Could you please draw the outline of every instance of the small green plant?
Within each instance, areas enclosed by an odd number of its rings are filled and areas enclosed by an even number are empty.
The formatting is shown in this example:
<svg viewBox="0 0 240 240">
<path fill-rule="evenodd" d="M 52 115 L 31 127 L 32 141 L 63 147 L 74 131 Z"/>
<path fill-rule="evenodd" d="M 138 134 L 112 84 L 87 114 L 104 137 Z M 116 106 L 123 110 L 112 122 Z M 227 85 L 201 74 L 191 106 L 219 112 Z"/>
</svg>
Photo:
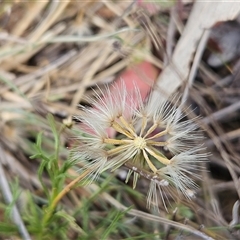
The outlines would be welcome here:
<svg viewBox="0 0 240 240">
<path fill-rule="evenodd" d="M 60 137 L 65 128 L 64 124 L 57 129 L 56 124 L 52 115 L 48 115 L 48 121 L 52 131 L 54 140 L 54 154 L 48 153 L 42 147 L 44 139 L 42 132 L 39 134 L 35 146 L 36 153 L 31 158 L 40 160 L 40 165 L 38 171 L 38 176 L 44 192 L 44 198 L 38 199 L 30 194 L 28 198 L 29 200 L 27 204 L 25 216 L 29 232 L 38 239 L 68 239 L 69 229 L 72 229 L 80 238 L 78 239 L 100 239 L 107 239 L 110 234 L 116 232 L 120 225 L 123 226 L 121 220 L 128 210 L 122 212 L 115 209 L 111 210 L 108 215 L 107 218 L 99 217 L 95 227 L 95 230 L 89 229 L 89 221 L 96 221 L 96 217 L 92 218 L 90 213 L 91 204 L 107 185 L 103 184 L 100 191 L 94 194 L 92 198 L 82 201 L 80 209 L 77 205 L 75 210 L 71 209 L 72 214 L 65 210 L 64 205 L 61 207 L 59 204 L 60 200 L 72 189 L 85 183 L 80 181 L 90 172 L 86 171 L 78 176 L 66 185 L 66 180 L 70 178 L 68 171 L 75 163 L 71 157 L 62 162 L 59 161 L 60 157 L 59 156 L 61 146 Z M 46 171 L 50 180 L 50 186 L 45 184 L 43 176 Z M 82 228 L 75 222 L 79 217 L 82 218 Z M 42 204 L 36 204 L 36 202 L 40 203 Z M 106 179 L 108 183 L 110 182 Z"/>
<path fill-rule="evenodd" d="M 38 207 L 31 196 L 29 198 L 29 219 L 28 217 L 29 227 L 30 231 L 38 236 L 38 239 L 46 239 L 53 235 L 57 236 L 58 235 L 62 237 L 64 236 L 64 230 L 67 226 L 66 221 L 70 224 L 75 224 L 74 219 L 70 216 L 64 211 L 60 209 L 56 210 L 58 203 L 65 194 L 62 194 L 62 192 L 65 188 L 65 181 L 68 176 L 67 172 L 74 162 L 67 160 L 60 164 L 59 159 L 59 154 L 61 145 L 60 140 L 60 136 L 66 126 L 62 125 L 58 130 L 56 124 L 52 115 L 48 115 L 48 121 L 52 131 L 54 140 L 54 154 L 49 154 L 42 149 L 42 144 L 43 136 L 41 132 L 37 138 L 37 142 L 35 146 L 36 153 L 31 158 L 40 159 L 40 165 L 38 171 L 38 177 L 41 183 L 46 199 L 44 204 L 42 208 Z M 43 176 L 43 172 L 47 172 L 51 183 L 49 187 L 44 183 Z"/>
</svg>

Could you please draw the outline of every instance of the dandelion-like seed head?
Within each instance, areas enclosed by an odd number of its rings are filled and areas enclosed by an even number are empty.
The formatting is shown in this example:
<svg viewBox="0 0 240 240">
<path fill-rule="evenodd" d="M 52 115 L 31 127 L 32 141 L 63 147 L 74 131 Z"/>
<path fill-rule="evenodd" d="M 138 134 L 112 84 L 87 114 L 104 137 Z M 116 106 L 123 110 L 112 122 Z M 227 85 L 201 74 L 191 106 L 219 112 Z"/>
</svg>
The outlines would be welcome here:
<svg viewBox="0 0 240 240">
<path fill-rule="evenodd" d="M 165 205 L 164 199 L 167 194 L 167 187 L 171 186 L 175 186 L 177 190 L 188 198 L 192 198 L 197 186 L 192 178 L 196 175 L 196 171 L 198 167 L 197 163 L 206 160 L 206 154 L 200 152 L 205 149 L 199 143 L 203 136 L 196 130 L 197 126 L 190 120 L 183 120 L 186 116 L 182 114 L 178 107 L 174 105 L 160 96 L 157 98 L 150 93 L 148 100 L 144 102 L 137 87 L 130 94 L 122 81 L 120 87 L 116 87 L 111 91 L 107 86 L 104 92 L 96 93 L 96 99 L 91 100 L 92 108 L 83 108 L 84 114 L 78 118 L 82 122 L 80 127 L 83 133 L 79 138 L 81 142 L 81 146 L 76 152 L 75 157 L 90 159 L 88 164 L 83 167 L 83 169 L 90 169 L 88 177 L 90 182 L 96 179 L 100 173 L 109 169 L 114 170 L 124 165 L 130 169 L 126 179 L 126 183 L 133 173 L 133 187 L 136 186 L 138 178 L 142 176 L 150 180 L 150 184 L 147 205 L 158 204 L 158 192 Z M 113 138 L 113 132 L 118 133 Z"/>
</svg>

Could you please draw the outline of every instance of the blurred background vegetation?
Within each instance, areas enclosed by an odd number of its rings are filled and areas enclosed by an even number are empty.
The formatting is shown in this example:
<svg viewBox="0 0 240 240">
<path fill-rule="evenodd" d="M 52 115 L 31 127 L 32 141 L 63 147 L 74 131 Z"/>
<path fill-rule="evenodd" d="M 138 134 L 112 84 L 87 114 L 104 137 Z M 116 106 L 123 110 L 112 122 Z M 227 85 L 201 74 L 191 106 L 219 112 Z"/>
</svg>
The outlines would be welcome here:
<svg viewBox="0 0 240 240">
<path fill-rule="evenodd" d="M 158 80 L 158 76 L 166 65 L 181 35 L 193 6 L 191 1 L 109 1 L 12 1 L 0 1 L 0 173 L 0 239 L 126 239 L 239 239 L 239 191 L 240 159 L 239 155 L 240 119 L 240 99 L 239 62 L 240 23 L 239 19 L 214 26 L 207 42 L 204 46 L 202 59 L 195 71 L 195 80 L 186 98 L 186 105 L 194 109 L 194 114 L 203 116 L 198 126 L 205 130 L 207 151 L 212 153 L 206 166 L 207 170 L 200 173 L 202 178 L 197 180 L 200 186 L 193 201 L 187 201 L 183 198 L 168 204 L 168 211 L 161 205 L 159 213 L 153 209 L 146 209 L 147 180 L 141 178 L 136 190 L 131 189 L 132 183 L 125 184 L 124 179 L 128 171 L 124 168 L 114 173 L 108 172 L 101 175 L 99 181 L 88 186 L 79 185 L 64 196 L 50 215 L 48 207 L 65 186 L 77 177 L 81 166 L 71 161 L 69 150 L 75 145 L 74 137 L 78 132 L 78 123 L 73 117 L 81 114 L 78 104 L 88 105 L 88 99 L 93 96 L 96 84 L 101 87 L 123 77 L 126 82 L 131 81 L 132 77 L 138 78 L 149 86 Z M 186 83 L 177 90 L 183 94 Z"/>
</svg>

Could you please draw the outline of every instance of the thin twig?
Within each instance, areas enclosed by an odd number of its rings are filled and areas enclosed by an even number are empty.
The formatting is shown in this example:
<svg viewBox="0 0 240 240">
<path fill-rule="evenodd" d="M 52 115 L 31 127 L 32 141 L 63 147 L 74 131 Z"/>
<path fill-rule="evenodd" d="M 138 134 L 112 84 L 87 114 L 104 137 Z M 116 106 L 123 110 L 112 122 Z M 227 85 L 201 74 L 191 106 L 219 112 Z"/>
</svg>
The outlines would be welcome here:
<svg viewBox="0 0 240 240">
<path fill-rule="evenodd" d="M 208 146 L 209 147 L 214 145 L 215 143 L 215 141 L 230 141 L 237 138 L 240 138 L 240 128 L 235 130 L 234 130 L 226 133 L 220 136 L 216 137 L 216 136 L 210 139 L 205 142 L 206 146 Z"/>
<path fill-rule="evenodd" d="M 94 42 L 107 39 L 115 36 L 118 34 L 131 31 L 135 31 L 133 32 L 139 31 L 139 30 L 132 28 L 130 28 L 126 27 L 113 32 L 112 33 L 100 34 L 92 36 L 82 36 L 84 37 L 79 36 L 67 35 L 55 37 L 54 38 L 42 41 L 40 39 L 39 43 L 60 43 L 81 42 Z"/>
<path fill-rule="evenodd" d="M 203 33 L 196 51 L 195 57 L 194 58 L 192 67 L 190 71 L 187 84 L 184 90 L 183 96 L 182 97 L 181 104 L 183 104 L 186 100 L 189 93 L 189 89 L 192 87 L 193 83 L 197 70 L 197 68 L 201 59 L 202 55 L 206 45 L 207 41 L 209 37 L 210 31 L 209 29 L 205 29 Z"/>
<path fill-rule="evenodd" d="M 214 120 L 217 121 L 218 119 L 218 121 L 232 113 L 233 113 L 240 109 L 240 101 L 238 102 L 237 102 L 227 107 L 215 112 L 215 113 L 212 114 L 200 120 L 200 122 L 205 123 L 203 124 L 208 124 Z"/>
<path fill-rule="evenodd" d="M 169 63 L 169 59 L 171 59 L 172 55 L 173 48 L 174 44 L 174 35 L 176 31 L 176 25 L 174 19 L 175 14 L 176 16 L 176 7 L 172 7 L 170 14 L 170 19 L 167 31 L 166 48 L 166 55 L 164 55 L 164 65 L 167 65 Z"/>
</svg>

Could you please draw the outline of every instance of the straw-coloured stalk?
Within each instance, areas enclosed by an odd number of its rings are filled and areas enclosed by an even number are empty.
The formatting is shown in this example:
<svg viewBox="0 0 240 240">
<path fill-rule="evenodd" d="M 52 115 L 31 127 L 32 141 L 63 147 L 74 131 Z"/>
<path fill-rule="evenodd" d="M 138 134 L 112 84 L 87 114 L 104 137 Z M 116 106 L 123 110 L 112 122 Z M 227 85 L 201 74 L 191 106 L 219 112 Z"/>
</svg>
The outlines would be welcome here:
<svg viewBox="0 0 240 240">
<path fill-rule="evenodd" d="M 150 180 L 150 188 L 148 196 L 148 207 L 152 204 L 157 205 L 158 199 L 157 189 L 159 189 L 161 198 L 167 194 L 162 191 L 167 191 L 167 187 L 173 185 L 189 199 L 194 195 L 194 190 L 197 186 L 192 179 L 193 174 L 196 175 L 195 170 L 199 170 L 196 163 L 206 160 L 206 154 L 198 152 L 203 150 L 199 141 L 203 136 L 196 130 L 197 126 L 190 120 L 183 121 L 185 115 L 181 114 L 180 110 L 175 106 L 160 96 L 153 101 L 150 93 L 148 101 L 144 103 L 136 86 L 132 93 L 128 93 L 123 81 L 121 86 L 116 89 L 112 92 L 107 86 L 104 92 L 96 93 L 96 99 L 91 99 L 92 108 L 86 108 L 81 106 L 85 113 L 77 118 L 81 121 L 80 128 L 85 133 L 78 137 L 81 142 L 79 147 L 74 152 L 74 160 L 82 159 L 84 165 L 83 170 L 91 169 L 86 177 L 86 182 L 90 183 L 98 178 L 100 173 L 109 169 L 114 170 L 124 165 L 129 168 L 129 173 L 126 182 L 133 173 L 133 187 L 135 187 L 140 176 L 145 177 Z M 113 129 L 118 133 L 116 138 L 109 137 L 108 133 Z"/>
</svg>

